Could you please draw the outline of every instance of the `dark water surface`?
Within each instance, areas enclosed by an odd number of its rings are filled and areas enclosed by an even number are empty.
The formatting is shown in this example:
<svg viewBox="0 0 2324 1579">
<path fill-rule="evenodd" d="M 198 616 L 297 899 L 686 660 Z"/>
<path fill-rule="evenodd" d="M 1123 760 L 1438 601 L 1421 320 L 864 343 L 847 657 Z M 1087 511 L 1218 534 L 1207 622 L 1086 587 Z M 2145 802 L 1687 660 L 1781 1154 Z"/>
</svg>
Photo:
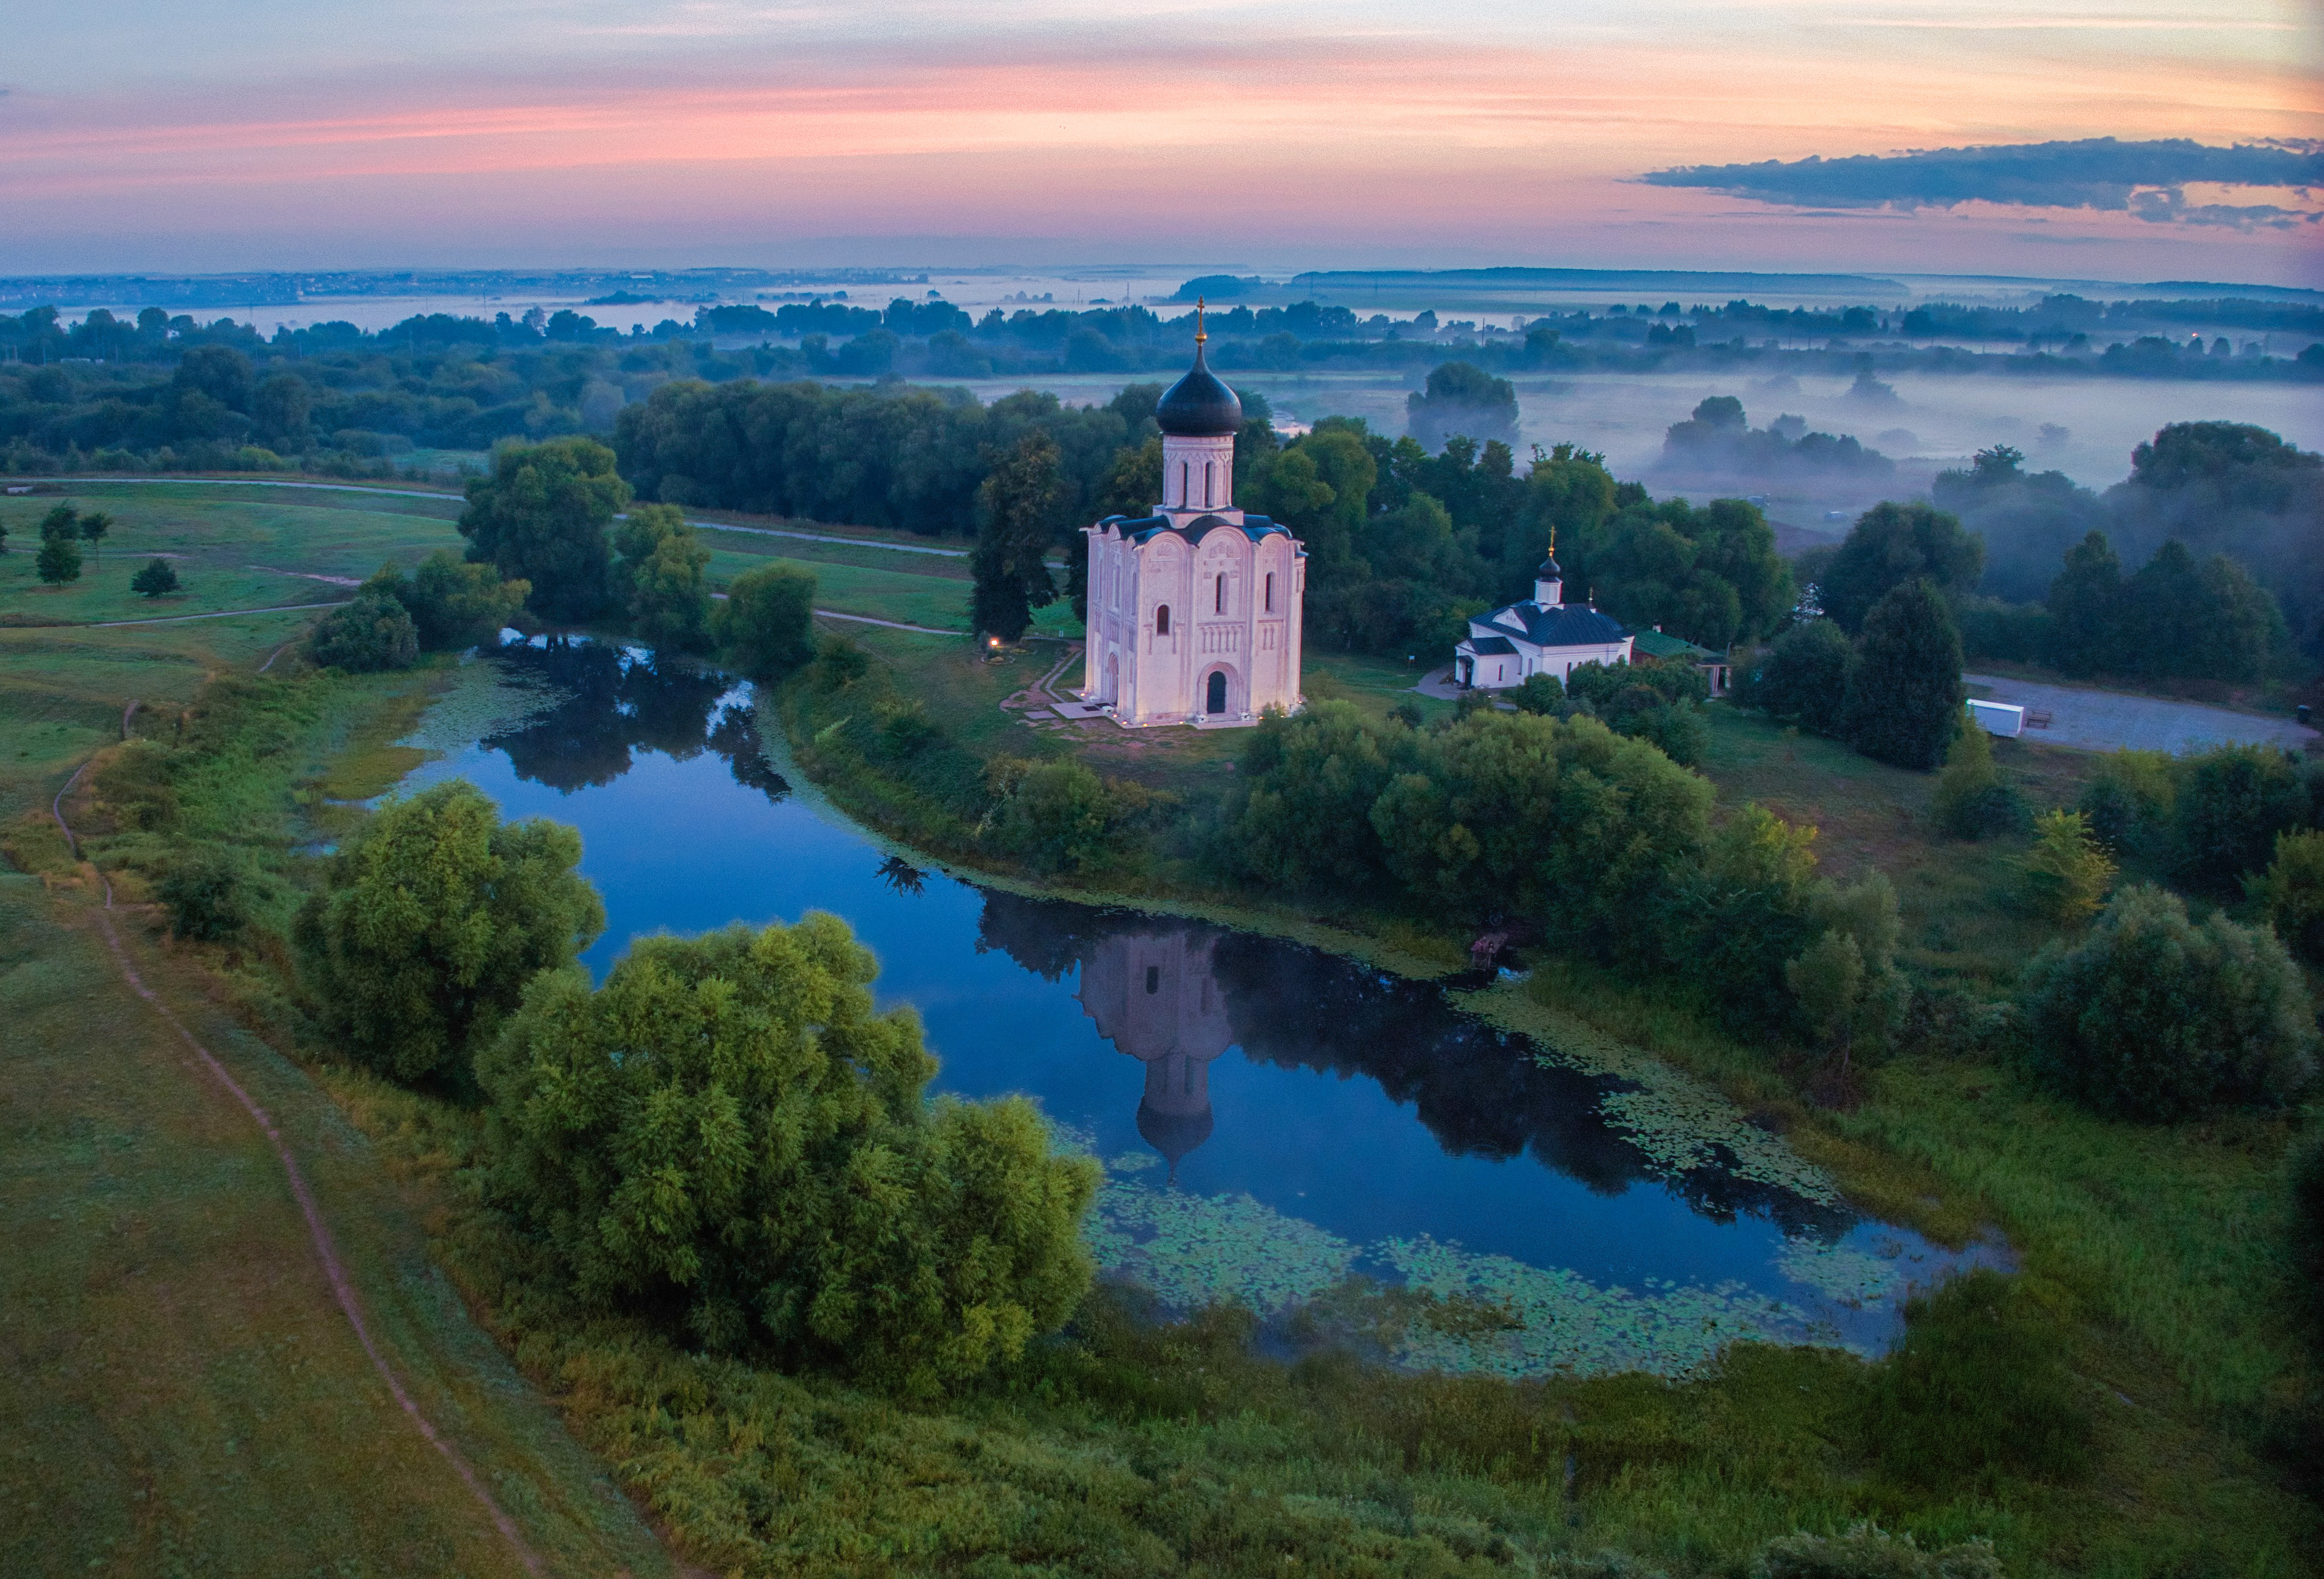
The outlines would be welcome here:
<svg viewBox="0 0 2324 1579">
<path fill-rule="evenodd" d="M 1277 1314 L 1351 1273 L 1499 1301 L 1521 1316 L 1524 1329 L 1480 1338 L 1421 1334 L 1406 1344 L 1408 1361 L 1520 1373 L 1565 1367 L 1683 1369 L 1740 1332 L 1878 1349 L 1894 1335 L 1900 1291 L 1960 1259 L 1843 1206 L 1715 1167 L 1672 1168 L 1609 1123 L 1600 1104 L 1625 1083 L 1537 1060 L 1533 1045 L 1453 1009 L 1435 984 L 1406 982 L 1316 949 L 1171 919 L 1009 895 L 911 867 L 841 818 L 796 795 L 761 752 L 746 690 L 609 645 L 533 646 L 483 660 L 556 687 L 559 706 L 428 765 L 413 783 L 465 776 L 516 817 L 543 816 L 577 826 L 610 926 L 584 960 L 600 976 L 638 936 L 837 913 L 880 957 L 879 999 L 917 1007 L 940 1064 L 939 1088 L 973 1097 L 1023 1092 L 1109 1168 L 1090 1237 L 1102 1262 L 1180 1306 L 1230 1297 Z"/>
</svg>

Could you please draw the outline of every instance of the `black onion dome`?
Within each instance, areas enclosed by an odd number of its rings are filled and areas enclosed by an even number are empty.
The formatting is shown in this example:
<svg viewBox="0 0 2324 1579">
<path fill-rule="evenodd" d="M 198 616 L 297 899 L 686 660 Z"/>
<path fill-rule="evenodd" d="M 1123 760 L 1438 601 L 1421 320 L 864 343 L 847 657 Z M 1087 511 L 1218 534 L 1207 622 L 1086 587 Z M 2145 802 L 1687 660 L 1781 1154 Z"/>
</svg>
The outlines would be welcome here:
<svg viewBox="0 0 2324 1579">
<path fill-rule="evenodd" d="M 1139 1133 L 1167 1159 L 1173 1177 L 1178 1161 L 1205 1142 L 1213 1132 L 1214 1120 L 1212 1110 L 1207 1105 L 1197 1114 L 1174 1114 L 1159 1113 L 1142 1099 L 1135 1119 Z"/>
<path fill-rule="evenodd" d="M 1553 556 L 1545 559 L 1536 572 L 1536 577 L 1544 579 L 1554 578 L 1562 578 L 1562 571 Z"/>
<path fill-rule="evenodd" d="M 1164 434 L 1180 437 L 1210 437 L 1236 435 L 1240 429 L 1242 418 L 1239 397 L 1207 368 L 1203 349 L 1198 344 L 1194 366 L 1162 396 L 1156 411 L 1156 421 Z"/>
</svg>

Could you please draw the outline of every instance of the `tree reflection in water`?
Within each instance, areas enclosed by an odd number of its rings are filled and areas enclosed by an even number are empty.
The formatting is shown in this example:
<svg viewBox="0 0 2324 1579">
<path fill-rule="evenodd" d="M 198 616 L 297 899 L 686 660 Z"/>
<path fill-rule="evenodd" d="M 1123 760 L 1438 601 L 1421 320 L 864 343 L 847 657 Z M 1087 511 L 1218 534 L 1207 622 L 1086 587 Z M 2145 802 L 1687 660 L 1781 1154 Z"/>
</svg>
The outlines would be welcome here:
<svg viewBox="0 0 2324 1579">
<path fill-rule="evenodd" d="M 1149 1089 L 1140 1103 L 1139 1131 L 1175 1165 L 1212 1131 L 1209 1063 L 1231 1044 L 1253 1061 L 1370 1078 L 1395 1102 L 1410 1106 L 1446 1153 L 1505 1160 L 1524 1154 L 1605 1196 L 1652 1179 L 1677 1191 L 1695 1211 L 1721 1221 L 1746 1210 L 1766 1214 L 1793 1231 L 1830 1237 L 1854 1224 L 1855 1215 L 1713 1168 L 1672 1177 L 1601 1116 L 1600 1101 L 1623 1083 L 1537 1060 L 1530 1039 L 1499 1030 L 1454 1008 L 1435 983 L 1410 981 L 1304 945 L 1188 923 L 992 891 L 985 893 L 978 948 L 1002 950 L 1023 967 L 1054 982 L 1078 968 L 1084 1007 L 1111 1041 L 1148 1064 Z"/>
<path fill-rule="evenodd" d="M 879 866 L 877 873 L 893 891 L 918 896 L 924 891 L 926 873 L 899 855 L 890 854 Z"/>
<path fill-rule="evenodd" d="M 517 776 L 568 793 L 584 788 L 607 785 L 631 770 L 635 751 L 656 752 L 682 762 L 711 750 L 726 760 L 736 781 L 778 801 L 789 795 L 790 787 L 762 753 L 754 709 L 733 697 L 733 679 L 690 662 L 586 638 L 551 636 L 543 646 L 521 644 L 501 649 L 493 660 L 566 695 L 564 701 L 518 727 L 488 736 L 480 743 L 506 754 Z"/>
</svg>

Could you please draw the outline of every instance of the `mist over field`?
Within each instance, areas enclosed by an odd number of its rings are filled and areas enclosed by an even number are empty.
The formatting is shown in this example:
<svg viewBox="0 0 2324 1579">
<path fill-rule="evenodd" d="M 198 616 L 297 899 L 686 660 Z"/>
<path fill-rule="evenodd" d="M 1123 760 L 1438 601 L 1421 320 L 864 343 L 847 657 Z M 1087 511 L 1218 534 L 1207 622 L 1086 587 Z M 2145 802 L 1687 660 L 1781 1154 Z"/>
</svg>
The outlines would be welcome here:
<svg viewBox="0 0 2324 1579">
<path fill-rule="evenodd" d="M 2312 385 L 2224 384 L 2176 380 L 2022 380 L 1987 376 L 1883 375 L 1894 401 L 1854 397 L 1852 378 L 1676 373 L 1513 379 L 1519 403 L 1517 446 L 1521 467 L 1527 447 L 1570 443 L 1602 454 L 1616 476 L 1641 481 L 1660 495 L 1766 497 L 1769 517 L 1804 534 L 1844 534 L 1849 520 L 1825 521 L 1828 511 L 1852 516 L 1881 499 L 1927 495 L 1933 476 L 1994 445 L 2023 450 L 2028 471 L 2060 470 L 2085 487 L 2101 491 L 2127 476 L 2132 448 L 2171 422 L 2217 420 L 2257 424 L 2306 450 L 2324 448 L 2324 406 Z M 1665 436 L 1707 397 L 1738 398 L 1754 429 L 1797 415 L 1807 431 L 1849 437 L 1895 463 L 1892 474 L 1818 468 L 1699 468 L 1674 463 L 1665 456 Z M 1406 400 L 1420 380 L 1236 373 L 1233 383 L 1266 394 L 1280 426 L 1302 429 L 1326 415 L 1359 416 L 1392 437 L 1406 431 Z M 971 386 L 986 401 L 1028 384 L 1075 404 L 1111 399 L 1126 379 L 1072 377 L 978 381 Z"/>
</svg>

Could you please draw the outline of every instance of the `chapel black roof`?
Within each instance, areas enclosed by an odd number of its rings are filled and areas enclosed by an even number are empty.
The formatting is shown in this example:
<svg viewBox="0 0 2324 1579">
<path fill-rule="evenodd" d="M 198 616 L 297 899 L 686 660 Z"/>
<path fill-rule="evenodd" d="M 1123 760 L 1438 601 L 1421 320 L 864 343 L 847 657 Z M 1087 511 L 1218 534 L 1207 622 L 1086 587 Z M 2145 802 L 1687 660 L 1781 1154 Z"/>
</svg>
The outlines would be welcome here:
<svg viewBox="0 0 2324 1579">
<path fill-rule="evenodd" d="M 1523 624 L 1522 638 L 1536 646 L 1549 648 L 1608 645 L 1619 642 L 1628 633 L 1618 621 L 1589 605 L 1567 604 L 1546 607 L 1527 600 L 1475 617 L 1472 623 L 1517 635 L 1502 616 L 1513 616 Z"/>
<path fill-rule="evenodd" d="M 1162 396 L 1156 411 L 1156 421 L 1164 434 L 1180 437 L 1215 437 L 1239 433 L 1242 419 L 1239 397 L 1207 368 L 1203 346 L 1198 342 L 1193 367 Z"/>
</svg>

